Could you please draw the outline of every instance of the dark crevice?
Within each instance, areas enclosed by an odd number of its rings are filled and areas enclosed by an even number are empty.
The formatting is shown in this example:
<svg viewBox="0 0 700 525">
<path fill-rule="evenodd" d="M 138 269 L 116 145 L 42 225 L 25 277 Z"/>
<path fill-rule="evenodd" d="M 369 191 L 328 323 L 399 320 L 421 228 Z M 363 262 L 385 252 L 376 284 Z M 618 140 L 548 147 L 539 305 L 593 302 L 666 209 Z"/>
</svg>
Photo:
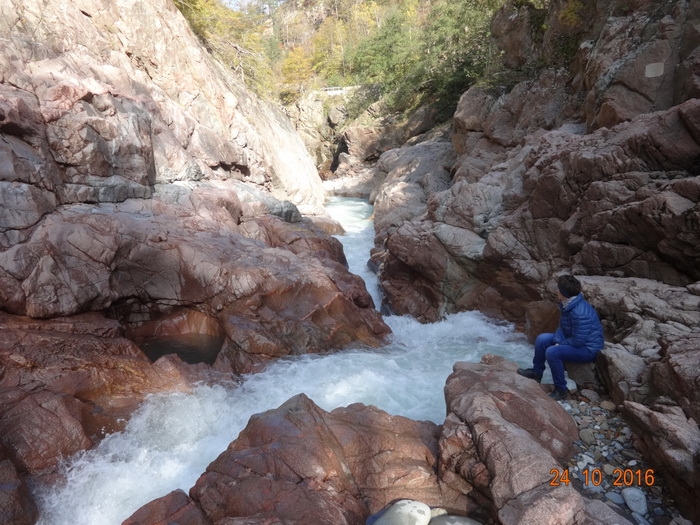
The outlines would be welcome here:
<svg viewBox="0 0 700 525">
<path fill-rule="evenodd" d="M 25 129 L 24 129 L 15 122 L 8 122 L 0 125 L 0 132 L 9 135 L 19 137 L 23 137 L 27 134 Z M 4 120 L 0 117 L 0 123 Z"/>
<path fill-rule="evenodd" d="M 232 171 L 241 173 L 245 177 L 249 177 L 251 173 L 250 174 L 250 170 L 249 166 L 232 163 L 221 162 L 216 166 L 212 166 L 212 169 L 215 170 L 220 169 L 227 172 L 232 172 Z"/>
<path fill-rule="evenodd" d="M 209 365 L 213 365 L 217 358 L 223 342 L 220 336 L 204 334 L 181 334 L 176 336 L 157 336 L 149 338 L 138 345 L 144 354 L 153 362 L 165 355 L 175 354 L 183 361 L 189 364 L 205 363 Z"/>
<path fill-rule="evenodd" d="M 340 155 L 343 153 L 349 153 L 348 145 L 345 140 L 341 139 L 339 142 L 330 167 L 330 171 L 335 172 L 340 164 Z"/>
<path fill-rule="evenodd" d="M 175 307 L 158 304 L 154 301 L 144 302 L 141 298 L 132 297 L 123 299 L 112 305 L 106 313 L 108 317 L 116 319 L 124 326 L 124 336 L 134 342 L 152 363 L 166 355 L 176 354 L 183 362 L 190 364 L 204 363 L 214 365 L 225 339 L 225 332 L 214 316 L 201 312 L 194 304 L 187 307 Z"/>
</svg>

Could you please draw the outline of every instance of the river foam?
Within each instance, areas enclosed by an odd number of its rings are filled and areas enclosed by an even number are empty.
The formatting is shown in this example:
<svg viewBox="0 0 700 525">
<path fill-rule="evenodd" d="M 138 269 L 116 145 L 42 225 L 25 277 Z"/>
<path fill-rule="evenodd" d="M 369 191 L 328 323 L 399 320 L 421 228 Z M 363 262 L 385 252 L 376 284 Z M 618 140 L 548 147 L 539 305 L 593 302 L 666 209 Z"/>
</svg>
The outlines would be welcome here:
<svg viewBox="0 0 700 525">
<path fill-rule="evenodd" d="M 251 415 L 277 407 L 295 394 L 304 393 L 326 411 L 357 402 L 374 405 L 392 414 L 442 423 L 445 416 L 443 387 L 455 361 L 477 361 L 486 353 L 501 355 L 525 365 L 531 360 L 532 347 L 507 324 L 495 322 L 476 312 L 463 312 L 429 325 L 422 325 L 409 317 L 385 317 L 393 332 L 389 344 L 379 350 L 358 348 L 332 354 L 297 356 L 274 361 L 263 372 L 245 376 L 236 384 L 197 387 L 192 394 L 173 393 L 150 396 L 132 416 L 124 431 L 110 435 L 96 447 L 70 460 L 64 468 L 66 482 L 60 486 L 38 488 L 36 494 L 40 504 L 42 525 L 118 525 L 142 505 L 177 488 L 188 491 L 210 462 L 218 456 L 246 425 Z M 349 257 L 351 269 L 361 275 L 367 270 L 352 265 L 364 265 L 373 236 L 371 229 L 371 206 L 351 199 L 349 205 L 357 211 L 340 210 L 336 215 L 349 215 L 351 221 L 357 212 L 364 225 L 361 229 L 354 223 L 346 224 L 347 235 L 342 238 L 347 254 L 363 249 L 363 255 Z M 352 242 L 361 238 L 360 247 Z"/>
</svg>

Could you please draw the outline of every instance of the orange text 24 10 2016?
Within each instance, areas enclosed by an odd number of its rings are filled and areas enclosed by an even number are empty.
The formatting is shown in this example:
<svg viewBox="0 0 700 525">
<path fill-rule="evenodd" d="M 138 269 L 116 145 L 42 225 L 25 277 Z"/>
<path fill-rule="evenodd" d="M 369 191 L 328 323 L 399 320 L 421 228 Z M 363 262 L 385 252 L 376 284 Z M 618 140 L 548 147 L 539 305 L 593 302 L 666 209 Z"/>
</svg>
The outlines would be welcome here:
<svg viewBox="0 0 700 525">
<path fill-rule="evenodd" d="M 655 473 L 653 469 L 631 469 L 615 468 L 612 474 L 612 485 L 617 487 L 640 486 L 653 486 L 655 482 Z M 583 484 L 587 486 L 598 486 L 602 484 L 605 476 L 604 472 L 600 469 L 596 468 L 582 470 Z M 551 479 L 549 483 L 552 486 L 567 485 L 571 482 L 568 470 L 558 469 L 554 468 L 550 470 Z"/>
</svg>

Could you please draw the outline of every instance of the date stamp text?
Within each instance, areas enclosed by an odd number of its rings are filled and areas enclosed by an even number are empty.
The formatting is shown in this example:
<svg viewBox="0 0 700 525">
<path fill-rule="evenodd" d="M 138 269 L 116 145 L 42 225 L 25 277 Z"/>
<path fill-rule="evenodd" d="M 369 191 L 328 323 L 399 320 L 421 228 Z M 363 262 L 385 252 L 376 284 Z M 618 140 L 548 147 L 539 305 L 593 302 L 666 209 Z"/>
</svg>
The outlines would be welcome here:
<svg viewBox="0 0 700 525">
<path fill-rule="evenodd" d="M 653 469 L 643 469 L 615 468 L 612 474 L 612 486 L 618 487 L 641 486 L 653 486 L 655 482 L 655 473 Z M 582 470 L 583 482 L 584 486 L 601 486 L 606 475 L 601 469 L 597 468 Z M 550 486 L 568 485 L 571 481 L 569 471 L 554 468 L 550 470 L 551 479 L 549 483 Z"/>
</svg>

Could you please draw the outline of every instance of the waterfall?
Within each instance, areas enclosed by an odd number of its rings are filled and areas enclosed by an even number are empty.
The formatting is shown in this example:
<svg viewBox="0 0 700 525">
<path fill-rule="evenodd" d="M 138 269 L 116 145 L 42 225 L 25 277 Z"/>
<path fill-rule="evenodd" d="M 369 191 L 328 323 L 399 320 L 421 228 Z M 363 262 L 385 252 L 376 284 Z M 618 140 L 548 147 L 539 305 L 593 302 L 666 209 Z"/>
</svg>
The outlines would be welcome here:
<svg viewBox="0 0 700 525">
<path fill-rule="evenodd" d="M 532 356 L 531 346 L 507 324 L 493 322 L 477 312 L 465 312 L 449 316 L 440 322 L 424 326 L 408 317 L 386 317 L 393 333 L 388 344 L 379 350 L 352 349 L 327 355 L 296 356 L 277 360 L 260 373 L 243 376 L 241 383 L 213 386 L 197 386 L 192 394 L 174 393 L 149 396 L 131 418 L 124 431 L 109 435 L 94 449 L 86 451 L 69 460 L 64 468 L 65 484 L 34 489 L 42 514 L 39 523 L 43 525 L 118 525 L 142 505 L 177 488 L 188 491 L 206 468 L 245 427 L 251 415 L 277 407 L 292 396 L 303 392 L 326 411 L 356 402 L 374 405 L 392 414 L 442 423 L 445 416 L 443 387 L 455 361 L 478 361 L 485 352 L 502 355 L 522 364 L 529 364 Z M 357 199 L 333 199 L 328 212 L 343 223 L 347 233 L 339 238 L 343 242 L 351 270 L 365 279 L 377 305 L 380 297 L 375 278 L 365 267 L 373 237 L 370 205 Z"/>
</svg>

